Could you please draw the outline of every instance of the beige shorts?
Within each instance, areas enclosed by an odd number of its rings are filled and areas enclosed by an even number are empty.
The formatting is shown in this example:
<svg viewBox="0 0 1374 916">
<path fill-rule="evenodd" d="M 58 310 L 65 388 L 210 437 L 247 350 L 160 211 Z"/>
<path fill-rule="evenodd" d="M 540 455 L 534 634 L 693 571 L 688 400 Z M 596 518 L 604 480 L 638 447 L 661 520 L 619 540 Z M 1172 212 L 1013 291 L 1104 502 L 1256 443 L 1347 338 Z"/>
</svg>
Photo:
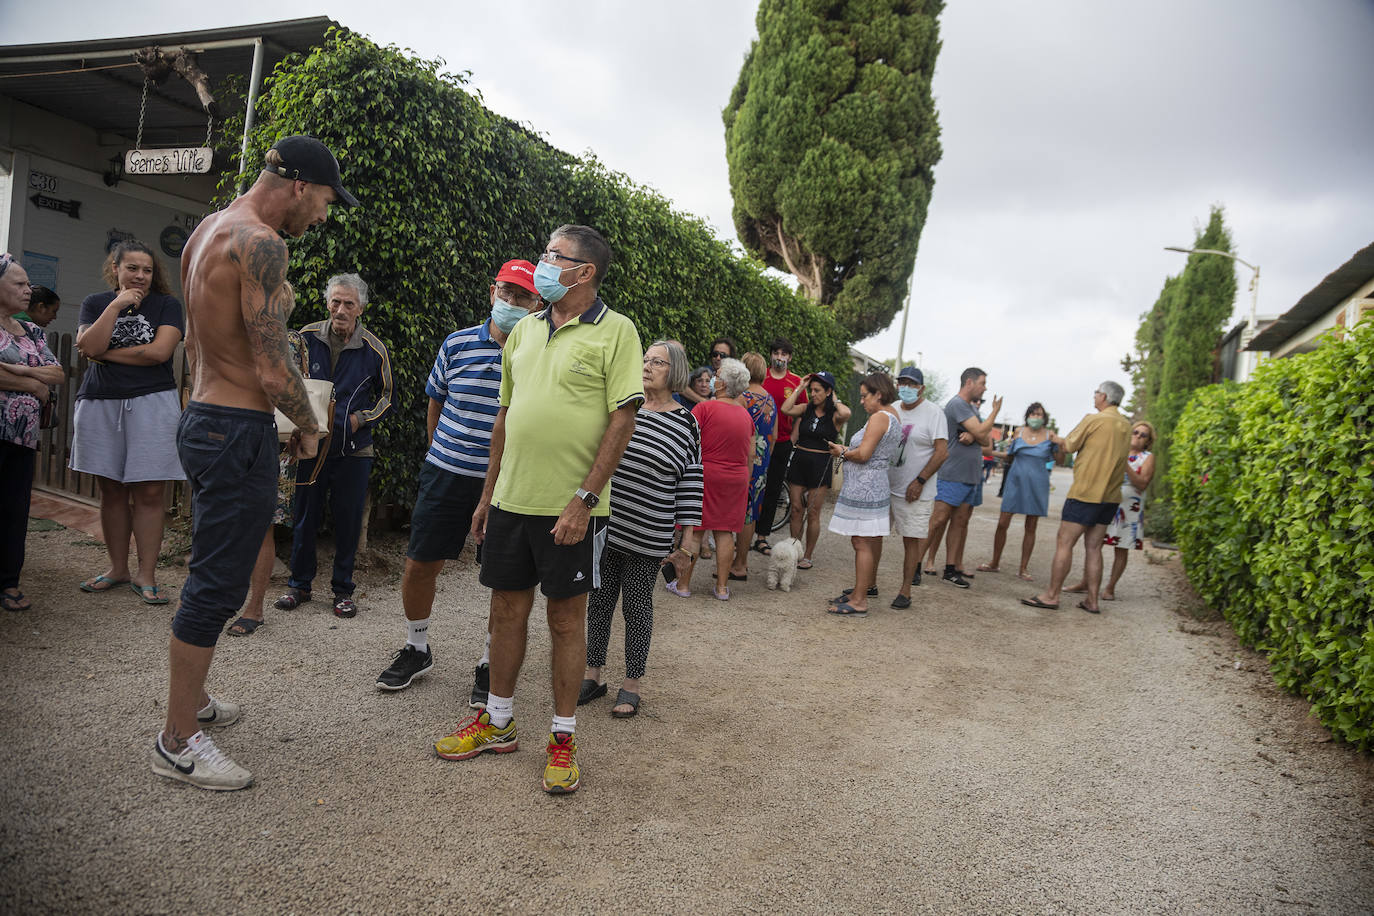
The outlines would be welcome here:
<svg viewBox="0 0 1374 916">
<path fill-rule="evenodd" d="M 920 499 L 914 502 L 907 502 L 904 497 L 895 495 L 891 498 L 891 511 L 893 527 L 901 537 L 922 539 L 928 537 L 929 525 L 934 499 Z"/>
</svg>

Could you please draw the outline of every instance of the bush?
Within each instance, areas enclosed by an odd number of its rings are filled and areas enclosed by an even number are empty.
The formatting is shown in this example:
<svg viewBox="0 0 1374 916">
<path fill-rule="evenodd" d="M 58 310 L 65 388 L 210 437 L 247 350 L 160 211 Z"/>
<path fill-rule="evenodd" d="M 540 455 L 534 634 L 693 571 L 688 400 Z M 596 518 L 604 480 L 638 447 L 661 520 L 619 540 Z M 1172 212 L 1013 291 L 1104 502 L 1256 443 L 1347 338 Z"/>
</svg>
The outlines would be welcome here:
<svg viewBox="0 0 1374 916">
<path fill-rule="evenodd" d="M 1340 738 L 1364 750 L 1374 745 L 1374 427 L 1374 325 L 1367 321 L 1344 339 L 1333 339 L 1310 354 L 1265 363 L 1248 384 L 1212 386 L 1196 392 L 1177 428 L 1172 476 L 1177 537 L 1188 576 L 1200 594 L 1227 617 L 1243 642 L 1267 653 L 1277 684 L 1310 700 L 1315 714 Z"/>
<path fill-rule="evenodd" d="M 789 336 L 808 367 L 847 370 L 847 337 L 829 313 L 765 274 L 762 263 L 738 257 L 699 220 L 673 210 L 666 199 L 589 159 L 574 157 L 551 147 L 535 134 L 486 109 L 463 88 L 463 77 L 440 73 L 441 61 L 424 61 L 349 33 L 337 32 L 307 57 L 293 54 L 276 67 L 257 106 L 258 121 L 250 138 L 250 162 L 257 163 L 279 137 L 299 133 L 319 137 L 337 153 L 347 186 L 363 204 L 355 210 L 335 208 L 328 223 L 291 242 L 290 277 L 300 294 L 294 326 L 326 316 L 319 291 L 330 274 L 356 270 L 371 284 L 371 299 L 362 320 L 391 350 L 396 408 L 379 424 L 373 481 L 381 501 L 410 505 L 426 444 L 424 383 L 441 340 L 451 331 L 479 323 L 489 315 L 488 285 L 501 263 L 513 257 L 536 258 L 552 230 L 566 222 L 598 227 L 611 244 L 615 256 L 604 286 L 606 303 L 634 320 L 643 341 L 673 336 L 702 361 L 712 338 L 725 332 L 762 353 L 775 334 Z M 224 174 L 224 204 L 231 198 L 237 173 Z M 225 136 L 241 134 L 241 123 L 225 127 Z"/>
</svg>

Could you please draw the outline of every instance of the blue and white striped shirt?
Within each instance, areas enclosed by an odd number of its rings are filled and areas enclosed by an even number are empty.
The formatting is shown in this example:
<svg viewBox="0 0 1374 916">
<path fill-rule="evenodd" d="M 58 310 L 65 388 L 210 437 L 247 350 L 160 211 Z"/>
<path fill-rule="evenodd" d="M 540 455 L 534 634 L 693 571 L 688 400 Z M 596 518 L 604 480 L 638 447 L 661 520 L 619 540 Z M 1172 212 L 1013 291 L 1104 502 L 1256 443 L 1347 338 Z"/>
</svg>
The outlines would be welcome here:
<svg viewBox="0 0 1374 916">
<path fill-rule="evenodd" d="M 493 425 L 499 409 L 502 357 L 502 348 L 490 335 L 488 322 L 450 334 L 441 345 L 426 385 L 426 392 L 431 399 L 443 402 L 441 414 L 425 460 L 444 470 L 461 475 L 484 478 L 488 467 Z"/>
</svg>

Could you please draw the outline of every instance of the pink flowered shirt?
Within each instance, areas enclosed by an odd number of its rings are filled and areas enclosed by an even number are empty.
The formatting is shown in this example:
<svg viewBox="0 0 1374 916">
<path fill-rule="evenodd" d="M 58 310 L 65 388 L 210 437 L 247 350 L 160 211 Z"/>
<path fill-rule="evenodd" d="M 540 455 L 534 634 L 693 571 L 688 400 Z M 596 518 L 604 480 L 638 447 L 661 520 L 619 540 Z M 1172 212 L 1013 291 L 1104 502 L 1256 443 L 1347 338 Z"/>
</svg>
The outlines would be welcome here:
<svg viewBox="0 0 1374 916">
<path fill-rule="evenodd" d="M 37 398 L 31 394 L 0 389 L 0 440 L 34 449 L 38 448 L 41 407 Z M 38 325 L 20 320 L 28 334 L 16 338 L 0 326 L 0 362 L 16 365 L 37 366 L 58 365 L 58 361 L 47 346 L 44 331 Z"/>
</svg>

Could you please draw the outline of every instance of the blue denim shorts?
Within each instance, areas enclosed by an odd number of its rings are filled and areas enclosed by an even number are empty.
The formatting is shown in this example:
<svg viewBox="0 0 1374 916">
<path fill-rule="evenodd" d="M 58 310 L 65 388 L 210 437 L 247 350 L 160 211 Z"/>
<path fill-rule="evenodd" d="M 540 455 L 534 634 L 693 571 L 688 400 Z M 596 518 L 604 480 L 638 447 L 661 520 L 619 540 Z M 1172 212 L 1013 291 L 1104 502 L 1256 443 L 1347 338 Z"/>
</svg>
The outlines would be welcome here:
<svg viewBox="0 0 1374 916">
<path fill-rule="evenodd" d="M 172 626 L 173 635 L 184 643 L 204 648 L 214 647 L 225 624 L 238 613 L 248 592 L 252 570 L 276 505 L 279 444 L 273 415 L 258 411 L 191 402 L 181 416 L 177 431 L 177 449 L 192 492 L 192 544 L 189 572 Z"/>
<path fill-rule="evenodd" d="M 981 480 L 973 484 L 960 483 L 937 478 L 937 491 L 935 499 L 955 507 L 966 504 L 975 507 L 981 505 L 983 484 Z"/>
</svg>

